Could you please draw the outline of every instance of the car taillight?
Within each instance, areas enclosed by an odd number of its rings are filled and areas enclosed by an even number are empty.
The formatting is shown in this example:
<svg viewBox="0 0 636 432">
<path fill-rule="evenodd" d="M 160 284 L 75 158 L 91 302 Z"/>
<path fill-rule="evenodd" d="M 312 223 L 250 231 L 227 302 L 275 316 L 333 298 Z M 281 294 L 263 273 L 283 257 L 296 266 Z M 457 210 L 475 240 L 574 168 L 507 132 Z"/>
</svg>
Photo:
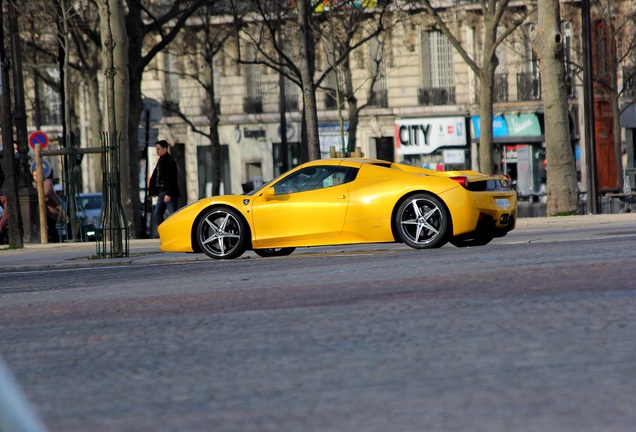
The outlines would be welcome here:
<svg viewBox="0 0 636 432">
<path fill-rule="evenodd" d="M 453 180 L 459 183 L 462 187 L 467 188 L 468 186 L 468 178 L 464 176 L 456 176 L 454 177 L 449 177 Z"/>
</svg>

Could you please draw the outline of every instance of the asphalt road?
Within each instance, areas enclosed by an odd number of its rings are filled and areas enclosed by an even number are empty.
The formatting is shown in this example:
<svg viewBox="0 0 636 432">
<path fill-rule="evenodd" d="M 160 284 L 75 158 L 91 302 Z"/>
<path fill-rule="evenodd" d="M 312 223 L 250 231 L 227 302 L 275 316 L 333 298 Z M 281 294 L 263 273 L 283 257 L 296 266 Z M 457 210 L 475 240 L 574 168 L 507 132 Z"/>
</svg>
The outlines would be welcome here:
<svg viewBox="0 0 636 432">
<path fill-rule="evenodd" d="M 264 259 L 251 256 L 231 261 L 206 261 L 83 268 L 36 269 L 3 273 L 0 289 L 0 353 L 49 431 L 303 431 L 373 432 L 426 431 L 632 431 L 636 422 L 636 315 L 636 230 L 631 222 L 617 226 L 522 229 L 485 247 L 460 249 L 450 246 L 432 251 L 416 251 L 400 245 L 299 251 L 288 257 Z"/>
</svg>

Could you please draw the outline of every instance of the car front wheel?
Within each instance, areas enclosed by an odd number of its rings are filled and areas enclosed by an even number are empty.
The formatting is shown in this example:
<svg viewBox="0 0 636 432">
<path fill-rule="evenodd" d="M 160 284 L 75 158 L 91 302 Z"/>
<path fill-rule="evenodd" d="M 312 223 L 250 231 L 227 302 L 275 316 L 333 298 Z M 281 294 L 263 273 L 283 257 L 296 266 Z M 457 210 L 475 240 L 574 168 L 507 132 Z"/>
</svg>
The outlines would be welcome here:
<svg viewBox="0 0 636 432">
<path fill-rule="evenodd" d="M 442 246 L 448 241 L 449 217 L 446 208 L 439 198 L 427 193 L 420 193 L 408 197 L 399 207 L 395 215 L 395 224 L 399 238 L 410 247 L 418 249 L 437 248 Z"/>
<path fill-rule="evenodd" d="M 248 230 L 241 216 L 235 210 L 228 208 L 212 208 L 205 211 L 197 226 L 196 238 L 199 248 L 208 256 L 215 259 L 233 259 L 243 254 L 247 248 L 246 245 L 248 238 Z"/>
</svg>

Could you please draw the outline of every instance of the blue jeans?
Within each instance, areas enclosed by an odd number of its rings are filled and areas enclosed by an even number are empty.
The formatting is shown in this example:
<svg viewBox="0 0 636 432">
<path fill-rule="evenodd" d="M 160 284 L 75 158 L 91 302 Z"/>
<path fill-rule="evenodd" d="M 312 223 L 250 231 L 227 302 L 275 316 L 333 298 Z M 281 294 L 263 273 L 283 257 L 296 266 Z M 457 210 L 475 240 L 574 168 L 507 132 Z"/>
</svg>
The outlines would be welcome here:
<svg viewBox="0 0 636 432">
<path fill-rule="evenodd" d="M 178 197 L 171 196 L 169 203 L 163 202 L 167 192 L 162 192 L 158 192 L 157 201 L 154 211 L 155 218 L 157 225 L 161 224 L 165 219 L 166 209 L 169 215 L 177 211 L 178 207 L 177 203 Z"/>
</svg>

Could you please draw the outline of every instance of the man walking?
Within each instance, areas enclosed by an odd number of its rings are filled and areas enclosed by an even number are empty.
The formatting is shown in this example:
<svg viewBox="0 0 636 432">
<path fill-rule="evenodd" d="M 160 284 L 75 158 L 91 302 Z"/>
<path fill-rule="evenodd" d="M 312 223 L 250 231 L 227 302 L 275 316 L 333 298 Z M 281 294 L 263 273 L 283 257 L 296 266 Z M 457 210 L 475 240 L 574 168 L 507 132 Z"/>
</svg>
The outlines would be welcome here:
<svg viewBox="0 0 636 432">
<path fill-rule="evenodd" d="M 149 189 L 150 195 L 157 198 L 157 203 L 155 207 L 155 217 L 157 225 L 161 224 L 165 220 L 164 215 L 167 209 L 169 215 L 177 211 L 178 207 L 179 190 L 177 172 L 177 163 L 168 152 L 169 143 L 165 140 L 161 140 L 156 143 L 156 151 L 159 159 L 150 179 Z"/>
</svg>

